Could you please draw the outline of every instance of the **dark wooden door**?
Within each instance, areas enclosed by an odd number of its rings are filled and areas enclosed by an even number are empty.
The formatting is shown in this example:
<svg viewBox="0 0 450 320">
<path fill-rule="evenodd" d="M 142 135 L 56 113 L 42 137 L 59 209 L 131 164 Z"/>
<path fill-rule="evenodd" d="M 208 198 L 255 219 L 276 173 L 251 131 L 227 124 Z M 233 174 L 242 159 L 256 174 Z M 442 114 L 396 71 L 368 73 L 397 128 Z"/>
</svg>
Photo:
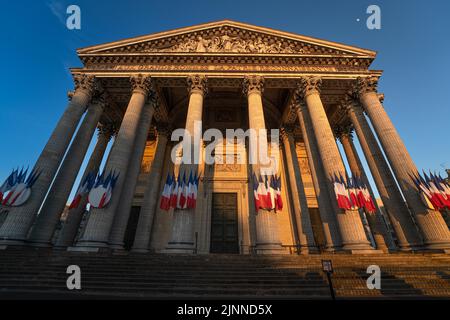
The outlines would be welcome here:
<svg viewBox="0 0 450 320">
<path fill-rule="evenodd" d="M 239 253 L 238 223 L 237 202 L 237 193 L 213 193 L 212 204 L 211 235 L 210 253 Z"/>
</svg>

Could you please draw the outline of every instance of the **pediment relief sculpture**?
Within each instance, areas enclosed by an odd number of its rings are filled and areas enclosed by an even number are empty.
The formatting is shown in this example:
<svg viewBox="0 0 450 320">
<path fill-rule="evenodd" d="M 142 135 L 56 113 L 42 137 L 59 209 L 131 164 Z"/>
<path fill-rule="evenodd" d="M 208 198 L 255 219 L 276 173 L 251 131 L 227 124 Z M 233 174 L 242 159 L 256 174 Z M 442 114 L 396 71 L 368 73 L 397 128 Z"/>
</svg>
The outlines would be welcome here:
<svg viewBox="0 0 450 320">
<path fill-rule="evenodd" d="M 208 38 L 199 35 L 199 36 L 190 38 L 172 46 L 161 48 L 149 48 L 144 50 L 144 52 L 172 52 L 187 53 L 191 52 L 200 53 L 245 53 L 290 54 L 303 54 L 310 53 L 306 47 L 302 47 L 298 44 L 288 43 L 275 39 L 271 40 L 266 40 L 259 36 L 255 39 L 244 39 L 240 37 L 232 37 L 227 35 L 215 36 Z"/>
</svg>

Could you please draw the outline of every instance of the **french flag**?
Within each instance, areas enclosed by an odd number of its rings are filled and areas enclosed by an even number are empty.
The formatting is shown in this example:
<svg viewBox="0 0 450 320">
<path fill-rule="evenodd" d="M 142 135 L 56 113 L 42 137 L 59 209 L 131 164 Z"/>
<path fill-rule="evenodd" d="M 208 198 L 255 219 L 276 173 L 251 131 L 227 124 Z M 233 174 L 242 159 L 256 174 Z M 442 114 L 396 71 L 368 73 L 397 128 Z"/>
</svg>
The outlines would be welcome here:
<svg viewBox="0 0 450 320">
<path fill-rule="evenodd" d="M 442 178 L 439 173 L 438 179 L 439 181 L 439 185 L 441 193 L 445 196 L 446 201 L 446 205 L 449 210 L 450 208 L 450 187 L 443 178 Z"/>
<path fill-rule="evenodd" d="M 276 206 L 277 210 L 282 210 L 283 208 L 283 203 L 281 195 L 281 177 L 277 177 L 275 174 L 276 188 Z"/>
<path fill-rule="evenodd" d="M 172 186 L 172 191 L 170 197 L 170 207 L 173 208 L 177 208 L 178 192 L 180 180 L 180 174 L 179 172 L 178 179 L 175 179 L 175 177 L 173 173 Z"/>
<path fill-rule="evenodd" d="M 195 193 L 194 186 L 194 182 L 192 174 L 192 172 L 190 172 L 190 173 L 188 181 L 187 204 L 187 208 L 194 208 L 195 206 L 193 205 L 194 197 L 194 191 Z"/>
<path fill-rule="evenodd" d="M 260 200 L 260 208 L 263 209 L 267 208 L 267 191 L 265 187 L 265 185 L 262 179 L 261 175 L 259 175 L 258 186 L 258 196 Z"/>
<path fill-rule="evenodd" d="M 351 207 L 355 210 L 360 208 L 363 206 L 360 202 L 357 195 L 356 186 L 354 179 L 348 178 L 348 186 L 351 203 Z"/>
<path fill-rule="evenodd" d="M 429 191 L 430 189 L 431 198 L 430 200 L 435 208 L 438 210 L 440 210 L 444 208 L 444 204 L 442 203 L 441 196 L 439 192 L 430 177 L 427 176 L 425 172 L 424 171 L 425 180 L 428 186 Z"/>
<path fill-rule="evenodd" d="M 276 180 L 274 176 L 273 175 L 270 177 L 269 192 L 271 203 L 271 209 L 275 211 L 277 210 L 276 199 L 277 201 L 277 191 Z"/>
<path fill-rule="evenodd" d="M 186 178 L 186 174 L 184 171 L 182 180 L 179 184 L 178 189 L 178 202 L 177 209 L 185 209 L 187 205 L 187 191 Z"/>
<path fill-rule="evenodd" d="M 370 195 L 367 185 L 364 184 L 363 186 L 363 190 L 365 201 L 364 205 L 366 209 L 369 213 L 373 213 L 376 212 L 376 207 L 374 202 L 371 196 Z"/>
<path fill-rule="evenodd" d="M 431 193 L 423 179 L 420 175 L 421 174 L 417 174 L 417 176 L 410 176 L 419 192 L 420 197 L 423 203 L 426 207 L 430 209 L 435 210 L 435 208 L 433 204 L 430 199 L 431 199 Z"/>
<path fill-rule="evenodd" d="M 448 207 L 449 203 L 450 203 L 444 190 L 441 186 L 440 182 L 435 173 L 434 176 L 430 171 L 430 174 L 434 187 L 436 191 L 436 195 L 439 199 L 441 204 L 442 204 L 442 209 L 445 209 L 443 208 Z"/>
<path fill-rule="evenodd" d="M 169 173 L 168 172 L 165 184 L 163 190 L 160 202 L 160 209 L 167 211 L 170 209 L 171 191 L 172 183 L 172 179 Z"/>
<path fill-rule="evenodd" d="M 192 208 L 196 209 L 196 202 L 198 194 L 199 176 L 196 175 L 198 174 L 194 174 L 193 178 L 193 182 L 192 187 L 193 188 L 192 193 L 192 198 L 191 202 Z"/>
<path fill-rule="evenodd" d="M 340 179 L 335 176 L 334 187 L 335 194 L 338 205 L 338 207 L 342 209 L 347 210 L 351 209 L 351 205 L 347 190 L 344 184 L 344 182 L 342 177 L 341 175 Z"/>
<path fill-rule="evenodd" d="M 69 207 L 69 209 L 79 208 L 78 207 L 80 204 L 83 197 L 88 194 L 93 187 L 95 183 L 96 173 L 92 172 L 89 172 L 83 181 L 78 189 L 76 194 Z"/>
<path fill-rule="evenodd" d="M 261 204 L 260 199 L 258 192 L 259 186 L 258 180 L 254 172 L 252 177 L 253 181 L 253 191 L 254 195 L 255 209 L 258 210 L 261 208 Z"/>
<path fill-rule="evenodd" d="M 273 207 L 272 201 L 271 188 L 268 182 L 268 178 L 266 174 L 265 177 L 264 185 L 265 191 L 266 205 L 265 209 L 271 210 Z"/>
</svg>

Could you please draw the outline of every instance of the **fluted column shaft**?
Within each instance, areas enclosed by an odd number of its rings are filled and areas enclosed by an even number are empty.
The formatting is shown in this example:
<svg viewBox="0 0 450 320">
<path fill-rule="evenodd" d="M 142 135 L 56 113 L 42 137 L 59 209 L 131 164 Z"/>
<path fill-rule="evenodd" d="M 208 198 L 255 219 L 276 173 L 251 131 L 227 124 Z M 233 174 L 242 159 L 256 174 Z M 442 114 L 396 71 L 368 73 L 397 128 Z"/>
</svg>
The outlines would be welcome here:
<svg viewBox="0 0 450 320">
<path fill-rule="evenodd" d="M 133 149 L 124 185 L 126 186 L 122 192 L 120 202 L 117 209 L 111 230 L 109 242 L 110 247 L 117 249 L 123 249 L 124 242 L 124 238 L 130 214 L 131 207 L 139 174 L 151 123 L 155 110 L 153 102 L 152 104 L 147 104 L 143 110 L 137 131 Z"/>
<path fill-rule="evenodd" d="M 399 249 L 405 251 L 418 248 L 422 245 L 422 241 L 415 225 L 411 217 L 408 209 L 398 188 L 393 176 L 375 137 L 359 105 L 350 104 L 348 110 L 349 117 L 353 125 L 371 172 L 373 178 L 388 216 L 397 238 Z"/>
<path fill-rule="evenodd" d="M 293 202 L 293 206 L 300 245 L 301 253 L 317 252 L 317 248 L 315 243 L 306 196 L 295 147 L 294 139 L 291 132 L 286 128 L 282 134 L 284 149 L 288 172 L 288 179 L 290 184 Z"/>
<path fill-rule="evenodd" d="M 67 247 L 72 245 L 77 234 L 84 213 L 88 202 L 88 198 L 85 194 L 80 201 L 78 207 L 69 210 L 67 217 L 62 227 L 54 247 Z M 93 173 L 95 174 L 98 172 L 111 135 L 109 131 L 100 130 L 98 134 L 97 142 L 91 155 L 82 177 L 81 182 L 86 178 L 89 173 Z"/>
<path fill-rule="evenodd" d="M 132 152 L 140 118 L 146 102 L 148 93 L 151 85 L 149 77 L 140 76 L 136 76 L 131 78 L 132 85 L 133 89 L 131 98 L 127 108 L 118 133 L 110 152 L 105 168 L 105 172 L 108 173 L 115 170 L 119 175 L 109 204 L 104 208 L 91 208 L 87 224 L 82 237 L 77 243 L 77 247 L 90 247 L 97 248 L 106 247 L 109 239 L 109 236 L 115 213 L 120 201 L 120 196 L 123 190 L 125 180 L 127 176 L 127 171 Z"/>
<path fill-rule="evenodd" d="M 263 78 L 256 76 L 246 77 L 244 83 L 244 91 L 247 95 L 248 101 L 248 107 L 249 129 L 255 131 L 256 137 L 249 142 L 255 144 L 254 149 L 258 150 L 262 146 L 268 146 L 267 135 L 259 131 L 266 129 L 262 100 L 263 82 Z M 277 214 L 267 210 L 259 209 L 256 214 L 255 220 L 256 228 L 256 249 L 258 254 L 262 254 L 279 253 L 282 248 L 279 236 L 278 221 Z M 262 165 L 258 154 L 257 163 L 251 164 L 252 171 L 258 178 L 261 173 Z"/>
<path fill-rule="evenodd" d="M 52 237 L 61 215 L 66 205 L 69 196 L 91 141 L 101 115 L 105 106 L 105 99 L 99 99 L 90 104 L 86 115 L 83 120 L 67 153 L 54 181 L 29 237 L 29 242 L 36 246 L 50 246 Z"/>
<path fill-rule="evenodd" d="M 195 122 L 202 122 L 203 107 L 203 103 L 206 92 L 206 77 L 196 75 L 188 78 L 189 94 L 189 102 L 185 127 L 186 132 L 190 134 L 192 140 L 189 145 L 191 152 L 191 159 L 190 163 L 182 163 L 178 170 L 182 174 L 186 173 L 188 179 L 189 172 L 195 173 L 199 165 L 192 161 L 200 156 L 200 146 L 194 145 L 195 139 Z M 167 251 L 175 253 L 193 253 L 194 249 L 194 232 L 195 224 L 194 209 L 175 209 L 173 213 L 172 233 L 166 248 Z M 198 155 L 193 154 L 198 152 Z"/>
<path fill-rule="evenodd" d="M 369 193 L 375 204 L 377 211 L 372 213 L 367 211 L 365 211 L 368 222 L 374 237 L 375 243 L 378 249 L 385 251 L 388 251 L 388 245 L 392 242 L 382 219 L 380 211 L 376 203 L 374 194 L 364 170 L 360 159 L 358 155 L 350 133 L 344 133 L 339 138 L 342 144 L 352 175 L 355 175 L 361 178 L 364 184 L 368 187 Z"/>
<path fill-rule="evenodd" d="M 164 132 L 163 130 L 158 130 L 158 134 L 156 148 L 153 160 L 151 165 L 150 174 L 144 195 L 142 207 L 140 213 L 133 245 L 132 250 L 134 252 L 148 252 L 151 237 L 151 233 L 155 214 L 157 208 L 161 184 L 162 171 L 164 166 L 164 159 L 168 138 L 168 132 Z"/>
<path fill-rule="evenodd" d="M 76 88 L 68 105 L 55 128 L 41 154 L 35 164 L 34 169 L 41 173 L 35 184 L 32 188 L 31 196 L 25 204 L 19 207 L 12 208 L 0 229 L 0 238 L 4 244 L 23 244 L 23 241 L 27 238 L 28 232 L 39 210 L 61 162 L 69 144 L 81 118 L 84 113 L 94 91 L 94 77 L 84 75 L 74 76 Z"/>
<path fill-rule="evenodd" d="M 335 197 L 332 181 L 335 175 L 345 177 L 345 168 L 343 163 L 332 131 L 324 108 L 321 101 L 319 91 L 321 80 L 315 77 L 302 78 L 301 90 L 301 94 L 306 104 L 313 127 L 317 142 L 318 149 L 320 154 L 328 183 L 330 195 L 330 199 Z M 332 201 L 336 215 L 342 239 L 343 249 L 355 251 L 362 250 L 373 250 L 366 237 L 363 225 L 358 210 L 343 210 L 338 208 L 337 201 Z"/>
<path fill-rule="evenodd" d="M 422 233 L 426 248 L 431 249 L 450 249 L 450 232 L 443 218 L 442 214 L 438 211 L 427 208 L 422 201 L 415 185 L 411 177 L 417 175 L 418 171 L 397 131 L 383 107 L 376 92 L 377 79 L 373 78 L 360 78 L 357 83 L 358 87 L 358 95 L 363 106 L 372 123 L 389 161 L 408 205 Z"/>
<path fill-rule="evenodd" d="M 306 149 L 307 156 L 317 200 L 325 238 L 325 251 L 334 251 L 339 250 L 342 246 L 342 242 L 336 218 L 328 190 L 328 184 L 320 158 L 314 133 L 311 121 L 304 104 L 295 104 L 297 115 Z"/>
</svg>

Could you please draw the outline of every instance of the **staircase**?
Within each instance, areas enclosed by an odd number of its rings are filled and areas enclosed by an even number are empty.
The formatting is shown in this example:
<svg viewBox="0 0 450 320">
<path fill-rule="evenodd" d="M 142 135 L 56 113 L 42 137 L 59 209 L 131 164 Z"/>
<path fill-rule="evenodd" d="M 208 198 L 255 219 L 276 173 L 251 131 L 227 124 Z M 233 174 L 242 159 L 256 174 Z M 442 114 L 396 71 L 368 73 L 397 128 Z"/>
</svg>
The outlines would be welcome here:
<svg viewBox="0 0 450 320">
<path fill-rule="evenodd" d="M 329 259 L 333 260 L 334 272 L 332 278 L 337 298 L 385 298 L 392 299 L 415 298 L 450 298 L 450 256 L 442 254 L 348 255 L 344 254 L 299 256 L 295 255 L 261 256 L 237 255 L 189 255 L 85 253 L 51 251 L 40 249 L 0 250 L 0 299 L 15 298 L 55 298 L 59 299 L 72 298 L 118 298 L 165 299 L 169 298 L 224 299 L 230 298 L 269 299 L 291 298 L 298 299 L 330 299 L 330 294 L 326 278 L 322 272 L 321 259 Z M 81 269 L 81 291 L 66 289 L 66 270 L 69 265 L 78 265 Z M 379 265 L 382 271 L 381 290 L 368 290 L 366 284 L 367 275 L 366 270 L 369 265 Z"/>
</svg>

